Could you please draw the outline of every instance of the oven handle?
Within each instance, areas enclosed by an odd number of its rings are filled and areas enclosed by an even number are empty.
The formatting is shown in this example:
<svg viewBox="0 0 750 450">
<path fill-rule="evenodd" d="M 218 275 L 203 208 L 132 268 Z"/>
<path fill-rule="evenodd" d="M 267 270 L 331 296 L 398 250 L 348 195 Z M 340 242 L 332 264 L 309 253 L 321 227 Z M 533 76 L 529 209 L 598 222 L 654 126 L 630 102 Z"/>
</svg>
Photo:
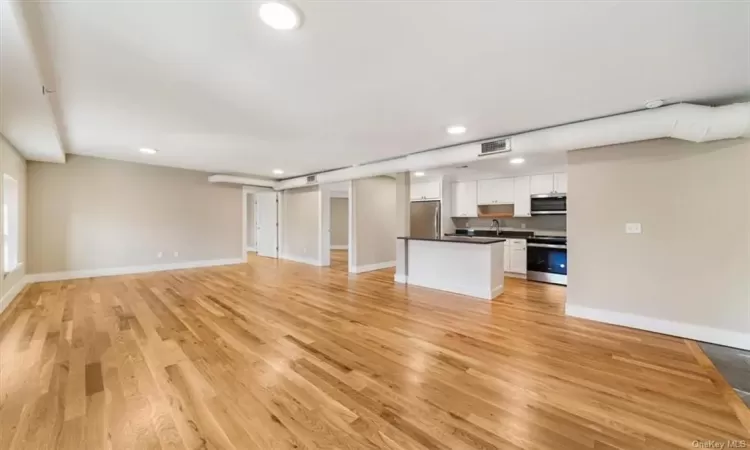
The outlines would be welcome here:
<svg viewBox="0 0 750 450">
<path fill-rule="evenodd" d="M 527 246 L 530 247 L 548 248 L 559 249 L 567 249 L 567 245 L 550 244 L 532 243 L 528 243 Z"/>
</svg>

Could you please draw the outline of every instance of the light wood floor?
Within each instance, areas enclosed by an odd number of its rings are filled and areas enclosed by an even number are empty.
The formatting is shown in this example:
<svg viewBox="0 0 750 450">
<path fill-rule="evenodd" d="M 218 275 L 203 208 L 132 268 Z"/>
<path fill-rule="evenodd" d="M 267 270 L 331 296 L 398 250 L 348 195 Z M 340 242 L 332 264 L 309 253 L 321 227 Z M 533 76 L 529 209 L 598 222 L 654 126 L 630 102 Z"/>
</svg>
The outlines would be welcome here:
<svg viewBox="0 0 750 450">
<path fill-rule="evenodd" d="M 508 279 L 505 294 L 490 302 L 392 283 L 392 269 L 353 276 L 342 271 L 256 257 L 241 265 L 31 285 L 0 319 L 0 448 L 28 449 L 143 448 L 332 449 L 615 449 L 693 448 L 694 440 L 750 439 L 748 409 L 740 409 L 720 377 L 693 342 L 563 316 L 565 288 Z"/>
</svg>

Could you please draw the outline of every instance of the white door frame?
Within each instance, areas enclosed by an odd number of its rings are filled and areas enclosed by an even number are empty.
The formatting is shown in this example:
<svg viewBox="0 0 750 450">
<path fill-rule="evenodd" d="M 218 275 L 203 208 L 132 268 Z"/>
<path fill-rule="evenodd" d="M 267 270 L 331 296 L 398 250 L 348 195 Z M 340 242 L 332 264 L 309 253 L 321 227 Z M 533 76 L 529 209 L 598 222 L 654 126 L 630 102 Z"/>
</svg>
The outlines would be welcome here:
<svg viewBox="0 0 750 450">
<path fill-rule="evenodd" d="M 318 266 L 330 266 L 331 243 L 331 195 L 330 190 L 327 186 L 321 185 L 318 190 L 318 224 L 319 228 L 318 245 L 319 249 L 318 258 Z"/>
<path fill-rule="evenodd" d="M 250 248 L 247 241 L 248 227 L 252 227 L 252 232 L 254 237 L 253 242 L 257 242 L 257 202 L 253 201 L 253 217 L 254 223 L 250 224 L 247 221 L 247 201 L 248 197 L 259 191 L 257 188 L 246 186 L 242 186 L 242 193 L 242 250 L 241 254 L 245 257 L 247 252 L 256 250 L 255 247 Z"/>
<path fill-rule="evenodd" d="M 350 180 L 348 183 L 348 256 L 348 271 L 351 273 L 356 273 L 356 268 L 355 264 L 356 258 L 357 240 L 355 223 L 354 223 L 356 203 L 355 195 L 354 180 Z"/>
</svg>

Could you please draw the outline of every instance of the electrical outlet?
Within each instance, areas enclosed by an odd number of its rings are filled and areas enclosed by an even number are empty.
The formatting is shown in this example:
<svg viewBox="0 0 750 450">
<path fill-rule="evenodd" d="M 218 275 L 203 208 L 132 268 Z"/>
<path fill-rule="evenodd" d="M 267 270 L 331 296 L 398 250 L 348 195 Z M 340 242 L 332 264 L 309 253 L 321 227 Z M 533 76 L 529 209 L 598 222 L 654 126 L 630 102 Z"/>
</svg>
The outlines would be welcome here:
<svg viewBox="0 0 750 450">
<path fill-rule="evenodd" d="M 179 253 L 178 251 L 174 251 L 173 256 L 175 257 L 179 257 Z"/>
<path fill-rule="evenodd" d="M 642 232 L 641 224 L 639 223 L 626 223 L 626 225 L 625 230 L 627 234 L 641 234 Z"/>
<path fill-rule="evenodd" d="M 158 252 L 157 254 L 157 258 L 162 258 L 163 254 L 162 252 Z"/>
<path fill-rule="evenodd" d="M 526 224 L 525 223 L 521 223 L 521 228 L 524 229 L 526 228 Z"/>
</svg>

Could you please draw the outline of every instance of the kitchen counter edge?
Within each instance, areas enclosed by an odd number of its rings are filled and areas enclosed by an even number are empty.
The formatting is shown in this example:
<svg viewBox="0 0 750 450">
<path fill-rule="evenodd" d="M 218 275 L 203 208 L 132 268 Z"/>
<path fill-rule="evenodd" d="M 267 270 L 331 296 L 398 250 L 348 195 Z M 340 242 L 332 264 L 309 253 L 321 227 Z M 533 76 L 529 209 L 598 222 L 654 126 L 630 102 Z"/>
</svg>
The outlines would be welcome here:
<svg viewBox="0 0 750 450">
<path fill-rule="evenodd" d="M 435 238 L 421 237 L 411 237 L 401 236 L 396 239 L 407 240 L 432 241 L 439 242 L 464 243 L 478 245 L 484 245 L 505 242 L 505 238 L 476 237 L 459 237 L 447 236 Z"/>
</svg>

